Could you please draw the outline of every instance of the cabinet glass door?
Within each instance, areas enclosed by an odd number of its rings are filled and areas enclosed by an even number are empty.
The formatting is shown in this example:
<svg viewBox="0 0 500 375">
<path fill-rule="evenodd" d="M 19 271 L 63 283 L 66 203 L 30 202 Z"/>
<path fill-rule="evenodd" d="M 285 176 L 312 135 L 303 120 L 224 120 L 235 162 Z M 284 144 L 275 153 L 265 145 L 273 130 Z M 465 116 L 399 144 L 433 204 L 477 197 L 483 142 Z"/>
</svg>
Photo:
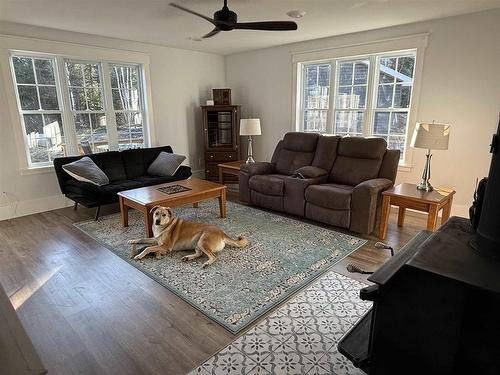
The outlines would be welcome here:
<svg viewBox="0 0 500 375">
<path fill-rule="evenodd" d="M 208 146 L 211 148 L 226 147 L 231 147 L 233 134 L 232 113 L 231 111 L 208 111 L 207 116 Z"/>
</svg>

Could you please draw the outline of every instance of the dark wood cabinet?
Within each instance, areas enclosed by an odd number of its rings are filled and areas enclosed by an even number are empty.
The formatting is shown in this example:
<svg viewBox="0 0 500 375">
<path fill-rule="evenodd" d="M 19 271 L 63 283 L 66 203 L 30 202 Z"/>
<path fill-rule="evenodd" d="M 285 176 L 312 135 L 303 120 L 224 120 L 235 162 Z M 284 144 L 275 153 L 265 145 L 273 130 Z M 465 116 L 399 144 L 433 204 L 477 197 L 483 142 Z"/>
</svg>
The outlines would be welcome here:
<svg viewBox="0 0 500 375">
<path fill-rule="evenodd" d="M 202 106 L 202 120 L 204 139 L 204 147 L 205 177 L 207 180 L 218 181 L 218 170 L 217 165 L 221 163 L 240 160 L 241 158 L 239 128 L 240 118 L 240 106 L 236 105 L 229 105 L 227 106 L 219 105 L 213 106 Z"/>
</svg>

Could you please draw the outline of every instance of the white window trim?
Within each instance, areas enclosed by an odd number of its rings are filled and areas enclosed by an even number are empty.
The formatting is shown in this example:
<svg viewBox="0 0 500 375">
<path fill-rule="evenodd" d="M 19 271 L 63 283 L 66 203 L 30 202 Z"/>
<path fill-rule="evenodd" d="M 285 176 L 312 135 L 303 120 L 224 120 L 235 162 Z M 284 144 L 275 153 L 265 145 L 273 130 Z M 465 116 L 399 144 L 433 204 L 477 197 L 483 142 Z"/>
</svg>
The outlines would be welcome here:
<svg viewBox="0 0 500 375">
<path fill-rule="evenodd" d="M 120 64 L 141 65 L 140 73 L 143 84 L 144 122 L 144 138 L 148 145 L 156 145 L 156 135 L 154 123 L 151 88 L 150 69 L 150 58 L 149 54 L 135 51 L 100 47 L 88 45 L 6 35 L 0 34 L 0 68 L 6 90 L 9 112 L 16 145 L 20 174 L 27 175 L 54 172 L 54 168 L 48 165 L 44 166 L 30 166 L 28 160 L 24 138 L 23 129 L 16 97 L 16 88 L 13 81 L 10 63 L 11 55 L 16 54 L 40 56 L 44 55 L 62 57 L 60 59 L 102 61 Z M 61 74 L 65 74 L 64 66 L 57 62 L 56 72 L 60 81 Z M 64 80 L 59 83 L 62 91 L 66 85 Z M 64 105 L 64 94 L 59 100 Z"/>
<path fill-rule="evenodd" d="M 413 164 L 413 152 L 412 148 L 408 146 L 408 135 L 412 134 L 418 118 L 418 103 L 420 97 L 425 50 L 428 44 L 429 33 L 424 33 L 368 42 L 330 47 L 304 51 L 291 51 L 292 73 L 292 114 L 291 131 L 299 131 L 299 121 L 302 115 L 301 110 L 302 90 L 300 90 L 302 78 L 302 65 L 311 62 L 319 63 L 334 60 L 347 58 L 354 59 L 371 55 L 396 53 L 400 51 L 414 50 L 416 53 L 416 58 L 414 72 L 410 114 L 408 119 L 407 134 L 407 145 L 404 160 L 404 164 L 400 164 L 398 168 L 401 171 L 410 171 Z M 333 112 L 333 97 L 336 93 L 331 90 L 335 88 L 331 85 L 329 110 L 329 117 Z M 370 64 L 369 74 L 374 74 L 375 64 Z M 369 89 L 368 95 L 374 95 L 373 89 Z M 366 111 L 371 120 L 371 111 Z M 331 81 L 334 75 L 332 71 Z M 365 123 L 368 119 L 365 118 Z"/>
</svg>

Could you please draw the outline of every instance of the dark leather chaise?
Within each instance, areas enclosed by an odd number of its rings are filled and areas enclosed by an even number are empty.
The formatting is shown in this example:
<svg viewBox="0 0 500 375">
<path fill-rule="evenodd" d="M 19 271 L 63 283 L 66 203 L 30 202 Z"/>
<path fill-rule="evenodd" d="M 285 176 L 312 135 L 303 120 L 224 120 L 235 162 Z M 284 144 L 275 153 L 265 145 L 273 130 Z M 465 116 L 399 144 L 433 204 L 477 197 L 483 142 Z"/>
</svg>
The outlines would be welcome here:
<svg viewBox="0 0 500 375">
<path fill-rule="evenodd" d="M 61 190 L 64 195 L 75 202 L 75 206 L 80 204 L 86 207 L 97 207 L 96 218 L 98 218 L 100 205 L 118 202 L 117 192 L 136 188 L 186 179 L 191 176 L 191 168 L 187 166 L 181 166 L 173 176 L 167 177 L 149 175 L 147 171 L 150 165 L 158 156 L 163 151 L 170 153 L 174 152 L 170 146 L 118 151 L 114 151 L 85 155 L 58 158 L 54 159 L 54 166 Z M 99 186 L 89 183 L 76 180 L 63 170 L 62 166 L 77 160 L 85 156 L 91 158 L 100 169 L 106 174 L 110 181 L 108 185 Z"/>
<path fill-rule="evenodd" d="M 326 136 L 308 133 L 287 133 L 282 141 L 278 143 L 270 162 L 243 165 L 240 172 L 240 200 L 250 204 L 288 213 L 366 234 L 374 231 L 379 214 L 381 192 L 392 187 L 395 181 L 400 152 L 396 150 L 388 150 L 386 142 L 383 138 L 373 138 Z"/>
</svg>

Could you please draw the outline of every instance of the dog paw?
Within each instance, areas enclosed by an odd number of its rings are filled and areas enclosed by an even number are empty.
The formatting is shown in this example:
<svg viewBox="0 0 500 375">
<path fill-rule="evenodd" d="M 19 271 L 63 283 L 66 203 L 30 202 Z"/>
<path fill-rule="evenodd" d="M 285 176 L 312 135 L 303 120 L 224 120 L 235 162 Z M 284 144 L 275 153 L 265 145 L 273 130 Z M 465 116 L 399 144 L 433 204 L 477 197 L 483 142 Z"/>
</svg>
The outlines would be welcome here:
<svg viewBox="0 0 500 375">
<path fill-rule="evenodd" d="M 136 241 L 134 240 L 129 240 L 126 242 L 130 245 L 132 245 L 136 243 Z"/>
<path fill-rule="evenodd" d="M 185 256 L 180 259 L 184 262 L 186 262 L 190 260 L 189 257 L 190 256 Z"/>
<path fill-rule="evenodd" d="M 135 255 L 137 256 L 134 256 L 133 260 L 134 259 L 135 260 L 139 260 L 143 258 L 139 255 Z"/>
</svg>

